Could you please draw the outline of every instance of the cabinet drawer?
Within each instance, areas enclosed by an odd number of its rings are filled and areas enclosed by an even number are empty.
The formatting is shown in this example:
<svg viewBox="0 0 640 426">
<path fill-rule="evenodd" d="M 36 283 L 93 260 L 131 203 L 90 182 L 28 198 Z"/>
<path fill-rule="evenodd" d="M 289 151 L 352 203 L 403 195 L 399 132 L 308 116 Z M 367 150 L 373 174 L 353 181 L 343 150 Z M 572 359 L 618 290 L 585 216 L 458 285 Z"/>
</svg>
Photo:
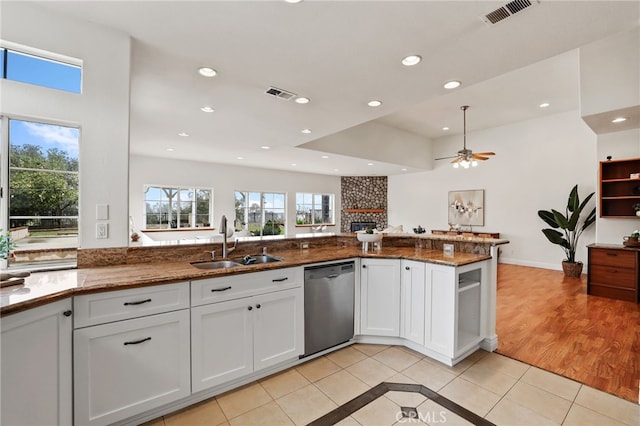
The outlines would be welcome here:
<svg viewBox="0 0 640 426">
<path fill-rule="evenodd" d="M 637 284 L 635 269 L 615 267 L 616 266 L 591 265 L 589 279 L 591 283 L 605 284 L 609 286 L 616 287 L 635 289 Z"/>
<path fill-rule="evenodd" d="M 285 268 L 279 269 L 224 277 L 204 279 L 191 282 L 191 300 L 192 306 L 195 306 L 246 297 L 266 292 L 291 288 L 302 286 L 303 274 L 303 268 Z"/>
<path fill-rule="evenodd" d="M 636 262 L 637 252 L 628 250 L 604 249 L 590 249 L 590 263 L 593 265 L 604 265 L 617 267 L 636 268 Z"/>
<path fill-rule="evenodd" d="M 189 282 L 178 283 L 140 288 L 97 293 L 74 297 L 74 328 L 78 328 L 110 322 L 177 310 L 189 308 Z"/>
</svg>

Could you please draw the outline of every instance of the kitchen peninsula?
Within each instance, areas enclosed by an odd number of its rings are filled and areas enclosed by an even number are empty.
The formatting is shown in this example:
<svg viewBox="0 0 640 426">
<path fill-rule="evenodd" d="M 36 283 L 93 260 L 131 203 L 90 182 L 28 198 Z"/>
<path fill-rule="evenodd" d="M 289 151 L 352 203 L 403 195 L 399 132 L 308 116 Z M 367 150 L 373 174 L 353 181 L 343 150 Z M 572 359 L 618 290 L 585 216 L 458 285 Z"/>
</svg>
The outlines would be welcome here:
<svg viewBox="0 0 640 426">
<path fill-rule="evenodd" d="M 190 262 L 207 260 L 205 250 L 217 249 L 219 244 L 180 245 L 173 247 L 129 247 L 114 257 L 114 249 L 88 253 L 95 265 L 72 270 L 32 274 L 23 286 L 1 289 L 3 388 L 10 380 L 23 380 L 19 373 L 38 381 L 38 386 L 22 386 L 23 390 L 42 389 L 41 393 L 27 397 L 14 389 L 16 412 L 25 419 L 21 399 L 47 408 L 53 417 L 38 417 L 34 422 L 90 424 L 139 423 L 189 405 L 310 359 L 324 352 L 299 360 L 304 344 L 302 309 L 302 272 L 305 266 L 350 259 L 356 262 L 356 309 L 354 319 L 354 339 L 346 344 L 361 342 L 405 345 L 451 366 L 480 347 L 492 351 L 498 346 L 495 331 L 495 306 L 497 247 L 507 240 L 439 236 L 385 235 L 383 249 L 364 253 L 353 234 L 311 238 L 247 241 L 238 244 L 236 256 L 258 253 L 263 247 L 283 261 L 210 270 L 197 269 Z M 242 374 L 235 367 L 216 373 L 199 353 L 206 348 L 206 327 L 215 327 L 215 322 L 201 320 L 206 313 L 210 319 L 227 318 L 217 329 L 232 330 L 232 339 L 217 347 L 225 348 L 251 340 L 243 357 L 224 357 L 244 364 Z M 39 354 L 37 366 L 25 361 L 24 350 Z M 126 381 L 119 392 L 113 392 L 111 377 Z M 444 243 L 455 245 L 454 255 L 446 256 L 441 248 Z M 199 294 L 222 295 L 217 301 L 201 300 Z M 46 350 L 38 345 L 43 336 L 49 336 Z M 101 347 L 110 349 L 108 357 L 96 349 Z M 73 394 L 74 402 L 61 396 Z M 2 418 L 13 418 L 10 410 Z M 57 367 L 58 375 L 49 374 Z M 86 258 L 79 252 L 79 262 Z"/>
</svg>

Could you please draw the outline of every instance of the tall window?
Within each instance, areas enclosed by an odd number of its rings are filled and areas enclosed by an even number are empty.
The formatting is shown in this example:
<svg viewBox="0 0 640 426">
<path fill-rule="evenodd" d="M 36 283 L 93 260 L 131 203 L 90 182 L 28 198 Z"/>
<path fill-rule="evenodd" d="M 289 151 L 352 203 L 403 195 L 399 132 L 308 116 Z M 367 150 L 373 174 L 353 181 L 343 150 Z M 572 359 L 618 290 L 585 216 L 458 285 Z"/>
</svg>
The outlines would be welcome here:
<svg viewBox="0 0 640 426">
<path fill-rule="evenodd" d="M 8 204 L 8 216 L 9 228 L 16 246 L 14 263 L 27 265 L 65 261 L 75 262 L 75 250 L 78 245 L 78 207 L 79 203 L 78 174 L 79 129 L 75 128 L 50 124 L 3 118 L 3 125 L 8 122 L 9 161 L 8 178 Z M 30 254 L 26 255 L 25 250 L 29 250 Z"/>
<path fill-rule="evenodd" d="M 146 186 L 145 191 L 145 209 L 146 229 L 168 229 L 210 227 L 212 218 L 212 189 L 159 186 Z"/>
<path fill-rule="evenodd" d="M 334 224 L 334 194 L 296 193 L 296 225 Z"/>
<path fill-rule="evenodd" d="M 1 77 L 5 79 L 22 82 L 39 86 L 76 93 L 81 93 L 82 68 L 80 65 L 81 61 L 70 58 L 64 58 L 65 60 L 58 60 L 53 58 L 63 57 L 60 55 L 49 54 L 50 57 L 35 54 L 27 53 L 6 48 L 0 48 L 0 69 Z M 34 50 L 36 49 L 23 48 L 26 50 Z"/>
<path fill-rule="evenodd" d="M 237 231 L 244 230 L 248 231 L 252 235 L 258 236 L 267 235 L 281 235 L 285 233 L 286 227 L 286 213 L 285 209 L 286 201 L 285 193 L 249 192 L 235 191 L 235 208 L 236 214 L 235 227 Z"/>
</svg>

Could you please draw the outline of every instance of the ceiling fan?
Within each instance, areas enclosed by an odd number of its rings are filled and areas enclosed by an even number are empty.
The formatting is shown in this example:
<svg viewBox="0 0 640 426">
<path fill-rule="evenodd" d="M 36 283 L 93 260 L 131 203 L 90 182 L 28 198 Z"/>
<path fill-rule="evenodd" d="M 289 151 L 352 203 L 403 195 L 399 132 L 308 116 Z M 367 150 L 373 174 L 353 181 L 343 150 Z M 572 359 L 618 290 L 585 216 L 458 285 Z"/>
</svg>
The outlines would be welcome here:
<svg viewBox="0 0 640 426">
<path fill-rule="evenodd" d="M 440 160 L 453 158 L 452 164 L 454 168 L 463 167 L 463 168 L 476 167 L 478 163 L 478 160 L 484 161 L 489 159 L 489 157 L 496 154 L 493 152 L 487 152 L 473 153 L 472 150 L 466 148 L 466 111 L 470 106 L 465 105 L 460 107 L 463 112 L 463 123 L 464 127 L 463 142 L 463 149 L 458 151 L 457 154 L 458 155 L 438 158 L 434 160 Z"/>
</svg>

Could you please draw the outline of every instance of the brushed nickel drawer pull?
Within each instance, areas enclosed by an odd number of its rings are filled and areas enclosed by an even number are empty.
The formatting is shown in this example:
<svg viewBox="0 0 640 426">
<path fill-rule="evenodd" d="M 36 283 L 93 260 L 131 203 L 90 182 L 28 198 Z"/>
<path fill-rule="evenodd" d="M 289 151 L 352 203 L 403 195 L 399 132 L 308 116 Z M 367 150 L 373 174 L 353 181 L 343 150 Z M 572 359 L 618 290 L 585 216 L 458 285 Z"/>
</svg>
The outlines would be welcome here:
<svg viewBox="0 0 640 426">
<path fill-rule="evenodd" d="M 134 345 L 139 344 L 148 341 L 152 340 L 151 339 L 151 337 L 149 337 L 135 341 L 132 341 L 124 342 L 124 345 Z"/>
<path fill-rule="evenodd" d="M 149 298 L 149 299 L 133 302 L 126 302 L 125 301 L 124 306 L 138 305 L 150 302 L 153 300 Z"/>
<path fill-rule="evenodd" d="M 231 286 L 227 286 L 229 287 L 225 287 L 217 289 L 211 289 L 211 292 L 220 292 L 228 290 L 232 288 Z"/>
</svg>

